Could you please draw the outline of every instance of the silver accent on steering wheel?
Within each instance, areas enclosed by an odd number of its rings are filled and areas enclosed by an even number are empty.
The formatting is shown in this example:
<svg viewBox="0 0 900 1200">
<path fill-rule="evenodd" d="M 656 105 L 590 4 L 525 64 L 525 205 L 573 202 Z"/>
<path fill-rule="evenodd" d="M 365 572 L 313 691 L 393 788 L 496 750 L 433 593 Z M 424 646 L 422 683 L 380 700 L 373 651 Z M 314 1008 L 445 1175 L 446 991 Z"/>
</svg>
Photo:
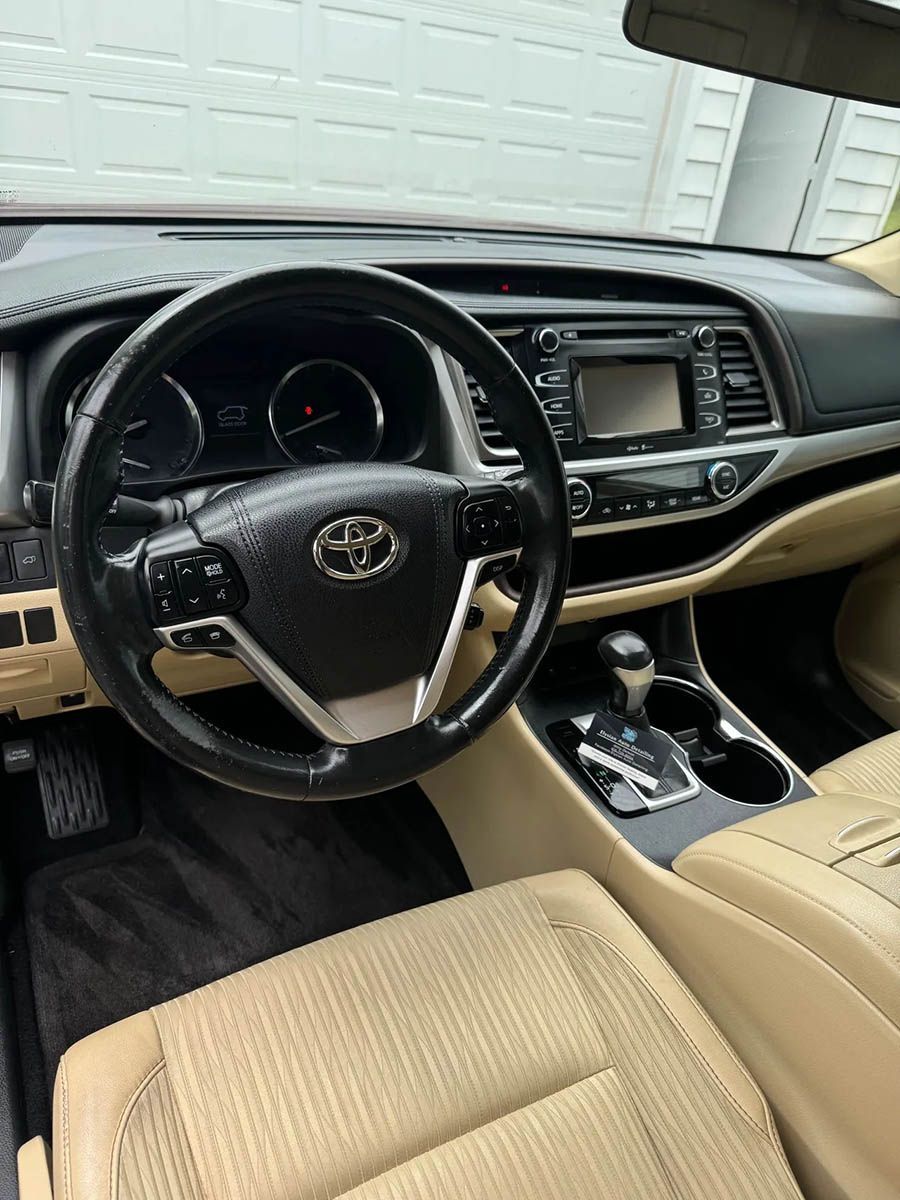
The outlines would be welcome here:
<svg viewBox="0 0 900 1200">
<path fill-rule="evenodd" d="M 430 672 L 373 693 L 331 701 L 327 707 L 317 701 L 290 677 L 239 621 L 239 615 L 215 614 L 155 629 L 156 634 L 163 645 L 182 654 L 185 649 L 176 645 L 172 636 L 186 630 L 215 625 L 225 629 L 234 640 L 234 646 L 217 651 L 235 658 L 290 711 L 302 722 L 331 744 L 348 746 L 388 736 L 421 723 L 435 712 L 445 688 L 483 567 L 493 561 L 514 556 L 517 561 L 521 550 L 506 548 L 466 562 L 459 591 L 443 642 Z"/>
</svg>

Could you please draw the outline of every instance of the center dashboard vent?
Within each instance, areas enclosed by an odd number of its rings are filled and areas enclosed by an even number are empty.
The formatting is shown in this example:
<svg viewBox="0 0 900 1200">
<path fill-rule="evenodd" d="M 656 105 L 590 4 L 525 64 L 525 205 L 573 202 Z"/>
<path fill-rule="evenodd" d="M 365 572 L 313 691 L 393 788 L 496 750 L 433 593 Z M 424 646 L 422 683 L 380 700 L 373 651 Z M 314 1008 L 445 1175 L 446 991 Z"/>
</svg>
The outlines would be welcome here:
<svg viewBox="0 0 900 1200">
<path fill-rule="evenodd" d="M 470 371 L 465 369 L 464 373 L 467 390 L 480 437 L 489 450 L 496 452 L 508 451 L 512 449 L 508 441 L 498 428 L 484 390 Z"/>
<path fill-rule="evenodd" d="M 774 420 L 773 406 L 766 379 L 753 342 L 748 333 L 734 329 L 718 329 L 719 345 L 723 378 L 727 431 L 740 432 L 771 425 Z"/>
</svg>

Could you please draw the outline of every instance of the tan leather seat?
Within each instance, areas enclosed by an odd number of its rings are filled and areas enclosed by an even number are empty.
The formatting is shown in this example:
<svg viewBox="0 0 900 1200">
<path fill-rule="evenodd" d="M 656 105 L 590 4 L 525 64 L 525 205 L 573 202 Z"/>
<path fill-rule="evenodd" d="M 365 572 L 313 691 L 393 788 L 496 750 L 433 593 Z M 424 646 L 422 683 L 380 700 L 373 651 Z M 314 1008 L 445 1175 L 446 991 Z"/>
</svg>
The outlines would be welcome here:
<svg viewBox="0 0 900 1200">
<path fill-rule="evenodd" d="M 816 771 L 811 777 L 815 786 L 822 792 L 839 792 L 900 795 L 900 732 L 884 736 L 844 755 Z"/>
<path fill-rule="evenodd" d="M 464 1198 L 651 1200 L 775 1200 L 799 1196 L 765 1102 L 752 1080 L 684 986 L 608 894 L 583 873 L 565 872 L 489 889 L 367 926 L 282 956 L 104 1030 L 69 1049 L 59 1067 L 54 1112 L 54 1192 L 59 1200 L 285 1200 Z"/>
</svg>

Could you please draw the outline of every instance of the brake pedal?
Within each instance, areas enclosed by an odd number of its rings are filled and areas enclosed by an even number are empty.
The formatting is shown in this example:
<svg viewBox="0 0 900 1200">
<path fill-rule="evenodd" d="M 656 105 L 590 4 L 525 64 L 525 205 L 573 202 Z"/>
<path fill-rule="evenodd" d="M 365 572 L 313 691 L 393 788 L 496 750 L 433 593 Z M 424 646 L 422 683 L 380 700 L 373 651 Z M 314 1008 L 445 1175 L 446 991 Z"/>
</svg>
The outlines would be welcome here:
<svg viewBox="0 0 900 1200">
<path fill-rule="evenodd" d="M 103 781 L 93 739 L 82 732 L 73 732 L 63 727 L 44 729 L 36 739 L 36 768 L 47 832 L 51 839 L 60 839 L 101 829 L 109 824 L 109 816 L 104 793 Z"/>
</svg>

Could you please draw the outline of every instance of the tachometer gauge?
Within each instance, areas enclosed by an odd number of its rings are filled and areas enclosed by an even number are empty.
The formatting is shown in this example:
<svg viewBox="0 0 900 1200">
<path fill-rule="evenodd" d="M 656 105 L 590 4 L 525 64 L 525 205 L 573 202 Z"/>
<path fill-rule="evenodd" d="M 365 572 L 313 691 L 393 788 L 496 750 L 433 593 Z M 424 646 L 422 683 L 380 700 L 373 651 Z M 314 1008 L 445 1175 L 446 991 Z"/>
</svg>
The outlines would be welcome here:
<svg viewBox="0 0 900 1200">
<path fill-rule="evenodd" d="M 187 473 L 196 462 L 202 449 L 204 437 L 201 417 L 191 397 L 183 387 L 169 375 L 163 374 L 152 386 L 133 411 L 125 431 L 123 453 L 123 479 L 129 483 L 160 481 L 179 477 Z M 95 376 L 91 375 L 81 381 L 72 391 L 66 403 L 64 421 L 66 433 Z"/>
<path fill-rule="evenodd" d="M 286 373 L 273 391 L 269 406 L 269 418 L 273 434 L 284 453 L 296 463 L 323 463 L 345 461 L 368 461 L 378 452 L 383 434 L 383 410 L 375 389 L 359 371 L 337 360 L 317 359 L 299 364 Z"/>
</svg>

